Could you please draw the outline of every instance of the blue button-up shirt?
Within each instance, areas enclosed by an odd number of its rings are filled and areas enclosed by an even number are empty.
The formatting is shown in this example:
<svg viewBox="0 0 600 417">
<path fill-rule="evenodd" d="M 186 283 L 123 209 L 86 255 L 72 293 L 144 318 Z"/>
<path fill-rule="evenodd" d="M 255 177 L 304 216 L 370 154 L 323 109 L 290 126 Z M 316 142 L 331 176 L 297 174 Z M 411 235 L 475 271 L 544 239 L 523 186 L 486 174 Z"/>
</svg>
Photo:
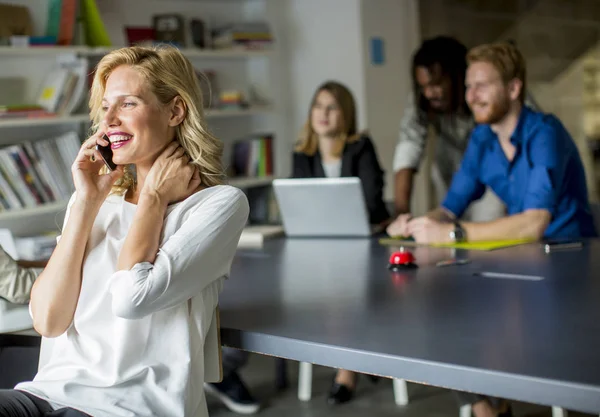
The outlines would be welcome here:
<svg viewBox="0 0 600 417">
<path fill-rule="evenodd" d="M 451 185 L 442 206 L 460 217 L 471 202 L 482 197 L 486 184 L 503 200 L 510 215 L 518 214 L 529 209 L 545 209 L 551 213 L 551 220 L 544 234 L 546 238 L 569 237 L 590 237 L 596 235 L 589 204 L 584 169 L 576 146 L 571 137 L 562 124 L 556 117 L 534 111 L 525 106 L 521 112 L 517 126 L 511 137 L 511 142 L 517 149 L 512 161 L 508 160 L 502 149 L 497 136 L 488 125 L 479 125 L 473 131 L 458 172 L 454 175 Z"/>
</svg>

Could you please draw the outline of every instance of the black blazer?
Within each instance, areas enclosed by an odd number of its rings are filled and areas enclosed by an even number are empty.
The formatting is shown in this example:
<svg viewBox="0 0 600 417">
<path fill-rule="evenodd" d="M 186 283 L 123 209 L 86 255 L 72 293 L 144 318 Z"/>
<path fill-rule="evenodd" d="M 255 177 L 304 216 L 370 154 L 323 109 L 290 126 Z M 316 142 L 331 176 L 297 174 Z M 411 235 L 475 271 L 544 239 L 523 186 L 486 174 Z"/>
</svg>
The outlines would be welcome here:
<svg viewBox="0 0 600 417">
<path fill-rule="evenodd" d="M 342 157 L 341 177 L 359 177 L 361 182 L 369 215 L 370 224 L 378 224 L 390 218 L 389 214 L 383 201 L 384 173 L 380 166 L 374 146 L 369 136 L 363 135 L 356 141 L 345 145 Z M 294 152 L 292 178 L 310 178 L 325 177 L 320 154 L 317 149 L 315 156 L 309 156 L 303 153 Z"/>
</svg>

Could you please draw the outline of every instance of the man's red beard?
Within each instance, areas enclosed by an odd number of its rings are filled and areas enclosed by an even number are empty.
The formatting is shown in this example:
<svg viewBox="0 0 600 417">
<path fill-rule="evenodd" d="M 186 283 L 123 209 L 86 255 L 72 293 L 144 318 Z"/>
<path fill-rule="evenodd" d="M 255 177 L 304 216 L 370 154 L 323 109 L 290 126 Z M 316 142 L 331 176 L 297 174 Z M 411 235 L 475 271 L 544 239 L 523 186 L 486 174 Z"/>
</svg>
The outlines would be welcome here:
<svg viewBox="0 0 600 417">
<path fill-rule="evenodd" d="M 477 110 L 478 103 L 474 103 L 472 106 L 472 110 L 475 121 L 480 124 L 493 124 L 497 123 L 503 119 L 507 114 L 509 110 L 509 100 L 506 98 L 502 98 L 497 100 L 487 102 L 485 108 Z"/>
</svg>

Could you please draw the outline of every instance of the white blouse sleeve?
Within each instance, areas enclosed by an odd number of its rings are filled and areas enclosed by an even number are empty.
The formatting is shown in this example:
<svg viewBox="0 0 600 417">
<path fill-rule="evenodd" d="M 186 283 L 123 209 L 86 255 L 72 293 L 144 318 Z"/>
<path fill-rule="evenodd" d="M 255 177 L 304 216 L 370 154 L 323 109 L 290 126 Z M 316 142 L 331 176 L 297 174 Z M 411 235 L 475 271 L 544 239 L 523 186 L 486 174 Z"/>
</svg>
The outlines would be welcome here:
<svg viewBox="0 0 600 417">
<path fill-rule="evenodd" d="M 248 218 L 249 210 L 247 199 L 240 190 L 231 188 L 235 192 L 219 192 L 194 208 L 178 230 L 160 247 L 154 264 L 146 262 L 137 264 L 130 270 L 117 271 L 110 277 L 109 286 L 112 297 L 112 310 L 116 316 L 128 319 L 137 319 L 161 310 L 175 306 L 193 297 L 218 278 L 228 275 L 231 263 L 242 231 Z"/>
</svg>

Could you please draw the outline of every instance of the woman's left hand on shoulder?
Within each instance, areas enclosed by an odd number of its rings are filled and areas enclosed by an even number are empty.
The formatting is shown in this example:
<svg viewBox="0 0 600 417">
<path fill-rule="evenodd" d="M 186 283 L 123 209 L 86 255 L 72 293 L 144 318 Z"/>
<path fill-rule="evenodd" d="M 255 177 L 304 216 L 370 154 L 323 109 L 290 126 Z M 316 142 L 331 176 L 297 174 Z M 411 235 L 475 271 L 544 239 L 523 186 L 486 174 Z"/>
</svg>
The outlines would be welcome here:
<svg viewBox="0 0 600 417">
<path fill-rule="evenodd" d="M 142 193 L 150 193 L 158 196 L 161 201 L 168 205 L 168 204 L 183 200 L 195 192 L 201 184 L 201 180 L 198 167 L 190 162 L 190 157 L 186 154 L 185 150 L 177 141 L 170 143 L 153 164 L 150 170 L 143 186 Z"/>
</svg>

